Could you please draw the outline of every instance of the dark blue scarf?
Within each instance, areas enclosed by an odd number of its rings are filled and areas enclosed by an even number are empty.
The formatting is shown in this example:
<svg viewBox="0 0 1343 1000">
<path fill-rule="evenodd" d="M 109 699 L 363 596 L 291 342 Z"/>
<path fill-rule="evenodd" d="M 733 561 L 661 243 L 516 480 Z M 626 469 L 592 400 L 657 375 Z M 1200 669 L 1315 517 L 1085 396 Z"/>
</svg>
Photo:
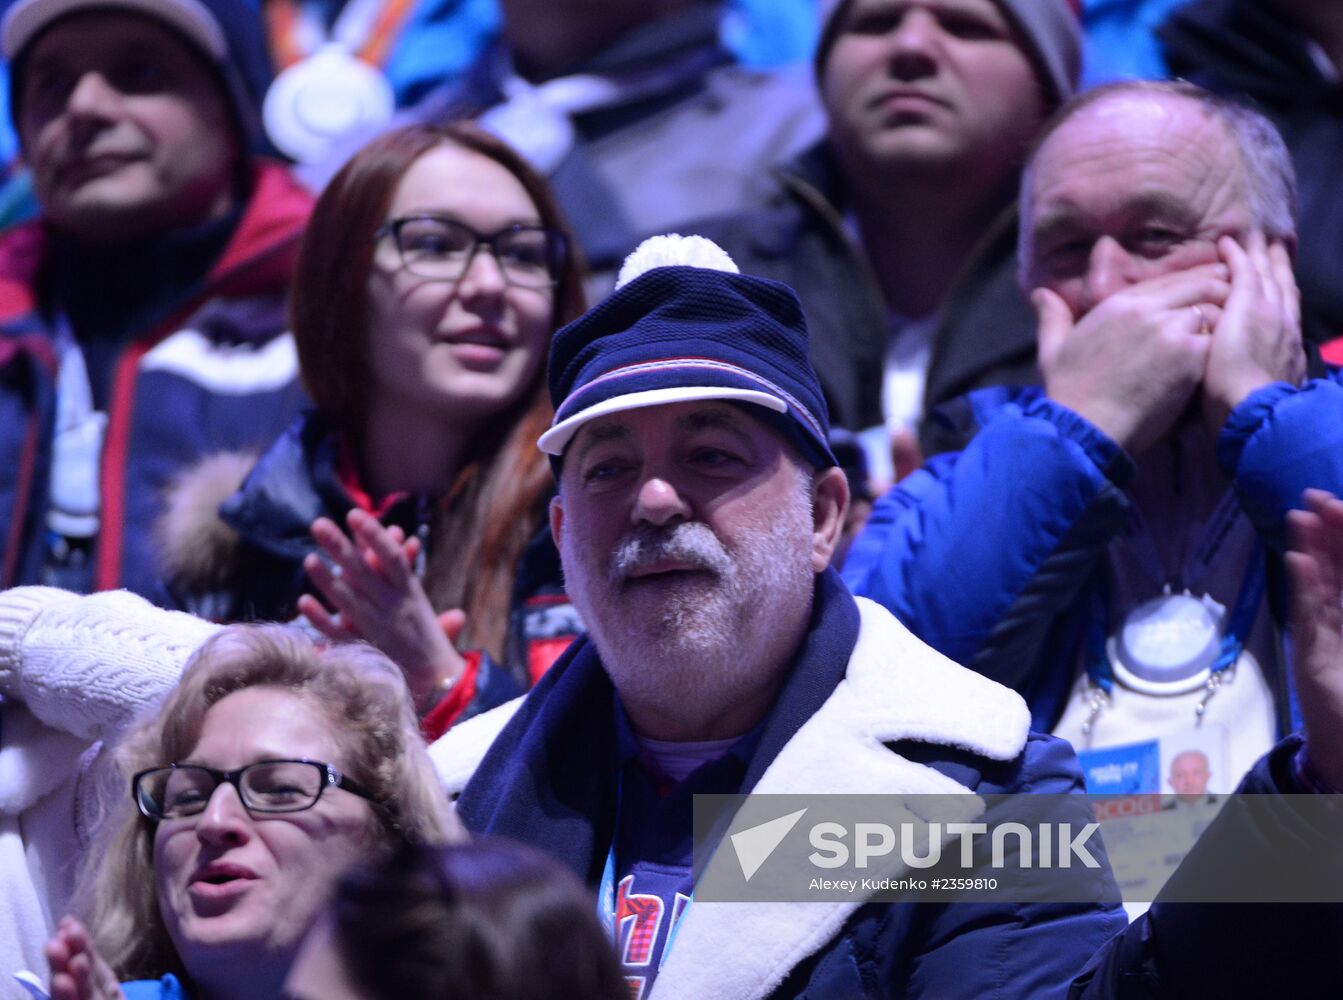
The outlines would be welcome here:
<svg viewBox="0 0 1343 1000">
<path fill-rule="evenodd" d="M 505 836 L 531 844 L 555 856 L 587 882 L 596 887 L 614 831 L 615 783 L 618 754 L 613 717 L 615 692 L 590 639 L 579 638 L 540 681 L 488 751 L 458 801 L 458 815 L 472 833 Z M 858 635 L 859 612 L 853 599 L 833 569 L 817 576 L 812 619 L 778 698 L 765 721 L 740 791 L 749 791 L 795 732 L 818 710 L 844 676 Z"/>
</svg>

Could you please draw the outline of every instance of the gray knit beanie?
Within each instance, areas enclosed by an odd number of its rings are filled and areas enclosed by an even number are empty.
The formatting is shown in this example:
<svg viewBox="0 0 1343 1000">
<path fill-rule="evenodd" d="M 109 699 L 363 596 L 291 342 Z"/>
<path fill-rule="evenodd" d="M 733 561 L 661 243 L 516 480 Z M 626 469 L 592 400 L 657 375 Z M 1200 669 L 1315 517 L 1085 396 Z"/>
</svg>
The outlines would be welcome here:
<svg viewBox="0 0 1343 1000">
<path fill-rule="evenodd" d="M 1082 40 L 1079 21 L 1072 0 L 995 0 L 1020 32 L 1028 53 L 1044 85 L 1051 112 L 1075 94 L 1080 69 Z M 830 4 L 824 20 L 814 59 L 818 79 L 840 30 L 842 19 L 855 0 L 839 0 Z"/>
</svg>

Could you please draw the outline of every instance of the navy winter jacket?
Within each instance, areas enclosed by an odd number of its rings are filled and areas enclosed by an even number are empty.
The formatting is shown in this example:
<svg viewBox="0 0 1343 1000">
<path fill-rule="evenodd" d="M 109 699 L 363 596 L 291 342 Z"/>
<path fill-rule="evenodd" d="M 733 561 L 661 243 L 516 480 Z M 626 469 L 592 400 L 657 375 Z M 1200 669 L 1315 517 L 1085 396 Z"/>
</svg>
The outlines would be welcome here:
<svg viewBox="0 0 1343 1000">
<path fill-rule="evenodd" d="M 94 549 L 93 587 L 100 590 L 124 587 L 154 600 L 163 600 L 152 530 L 161 513 L 164 490 L 177 472 L 212 451 L 261 447 L 281 432 L 301 403 L 296 353 L 287 330 L 285 302 L 299 239 L 313 200 L 278 163 L 257 164 L 251 197 L 232 239 L 200 287 L 184 289 L 169 318 L 131 341 L 116 360 L 101 465 L 101 530 Z M 52 311 L 60 306 L 39 299 L 49 241 L 40 219 L 0 237 L 0 527 L 0 587 L 42 582 L 57 366 Z"/>
</svg>

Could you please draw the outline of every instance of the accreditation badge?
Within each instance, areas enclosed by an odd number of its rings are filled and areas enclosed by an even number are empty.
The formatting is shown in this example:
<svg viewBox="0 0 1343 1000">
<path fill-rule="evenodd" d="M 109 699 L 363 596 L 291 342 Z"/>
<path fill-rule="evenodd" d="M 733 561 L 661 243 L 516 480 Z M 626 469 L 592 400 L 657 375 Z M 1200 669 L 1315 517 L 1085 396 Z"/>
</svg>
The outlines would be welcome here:
<svg viewBox="0 0 1343 1000">
<path fill-rule="evenodd" d="M 1169 592 L 1138 605 L 1129 612 L 1117 633 L 1107 640 L 1107 652 L 1115 680 L 1129 689 L 1150 695 L 1163 696 L 1185 694 L 1206 684 L 1220 652 L 1226 608 L 1208 596 L 1196 597 L 1187 591 L 1179 594 Z"/>
</svg>

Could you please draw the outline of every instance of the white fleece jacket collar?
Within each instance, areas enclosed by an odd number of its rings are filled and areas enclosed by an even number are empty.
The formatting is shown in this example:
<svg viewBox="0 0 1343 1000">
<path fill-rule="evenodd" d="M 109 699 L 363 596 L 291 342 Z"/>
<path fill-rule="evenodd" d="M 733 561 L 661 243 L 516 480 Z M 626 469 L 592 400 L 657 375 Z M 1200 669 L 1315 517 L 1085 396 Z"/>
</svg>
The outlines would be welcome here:
<svg viewBox="0 0 1343 1000">
<path fill-rule="evenodd" d="M 752 790 L 757 794 L 882 794 L 887 796 L 962 793 L 969 790 L 932 768 L 906 760 L 884 745 L 905 738 L 962 749 L 996 760 L 1011 760 L 1023 750 L 1029 727 L 1029 711 L 1019 695 L 956 664 L 919 641 L 890 614 L 870 601 L 857 599 L 862 617 L 859 637 L 845 679 L 815 715 L 789 741 Z M 674 948 L 655 981 L 650 1000 L 713 997 L 717 1000 L 745 1000 L 769 996 L 794 966 L 830 942 L 865 898 L 858 894 L 843 903 L 694 903 L 682 918 Z M 906 870 L 896 857 L 873 876 L 898 878 Z M 968 797 L 963 822 L 976 818 L 985 808 L 978 797 Z M 907 804 L 913 820 L 924 808 L 916 799 Z"/>
<path fill-rule="evenodd" d="M 844 679 L 813 717 L 789 741 L 762 776 L 754 791 L 762 795 L 803 793 L 913 795 L 969 791 L 938 771 L 896 755 L 884 744 L 909 739 L 966 750 L 993 760 L 1010 761 L 1023 751 L 1029 727 L 1029 711 L 1019 695 L 951 661 L 918 640 L 887 611 L 860 597 L 861 630 Z M 650 1000 L 703 1000 L 751 1000 L 768 996 L 795 965 L 827 944 L 864 899 L 858 896 L 846 902 L 809 904 L 697 903 L 689 908 L 677 933 L 676 945 L 656 979 Z M 520 704 L 520 698 L 453 729 L 430 748 L 448 792 L 458 794 L 490 744 Z M 982 801 L 967 799 L 967 820 L 983 811 Z M 898 860 L 874 875 L 898 877 L 902 867 Z M 920 807 L 916 800 L 907 805 L 916 814 Z"/>
</svg>

